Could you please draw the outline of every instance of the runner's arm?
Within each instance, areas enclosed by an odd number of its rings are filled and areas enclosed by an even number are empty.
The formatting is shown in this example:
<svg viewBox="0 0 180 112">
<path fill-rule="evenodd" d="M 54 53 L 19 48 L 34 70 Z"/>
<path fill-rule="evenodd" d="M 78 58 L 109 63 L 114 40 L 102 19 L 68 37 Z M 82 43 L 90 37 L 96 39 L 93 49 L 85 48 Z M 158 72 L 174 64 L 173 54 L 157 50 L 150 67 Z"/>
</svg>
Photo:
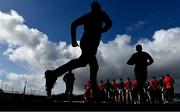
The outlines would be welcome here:
<svg viewBox="0 0 180 112">
<path fill-rule="evenodd" d="M 107 31 L 111 28 L 112 24 L 112 22 L 108 15 L 104 12 L 103 13 L 103 17 L 102 15 L 105 25 L 102 29 L 102 32 L 106 32 Z"/>
<path fill-rule="evenodd" d="M 71 25 L 71 32 L 72 46 L 74 47 L 78 46 L 77 42 L 76 41 L 76 29 L 78 26 L 83 24 L 84 18 L 86 16 L 83 16 L 79 18 L 74 21 Z"/>
</svg>

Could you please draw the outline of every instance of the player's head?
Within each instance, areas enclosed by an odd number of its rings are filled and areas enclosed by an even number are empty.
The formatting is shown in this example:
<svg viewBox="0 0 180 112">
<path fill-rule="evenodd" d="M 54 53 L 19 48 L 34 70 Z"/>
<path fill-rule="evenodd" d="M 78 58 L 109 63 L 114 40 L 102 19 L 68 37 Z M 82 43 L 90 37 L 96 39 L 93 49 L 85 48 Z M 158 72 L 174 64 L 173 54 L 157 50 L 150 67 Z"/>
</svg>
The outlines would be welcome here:
<svg viewBox="0 0 180 112">
<path fill-rule="evenodd" d="M 99 82 L 103 83 L 103 80 L 102 80 Z"/>
<path fill-rule="evenodd" d="M 121 78 L 118 80 L 123 81 L 123 79 Z"/>
<path fill-rule="evenodd" d="M 137 52 L 142 51 L 142 47 L 139 43 L 137 46 L 136 44 L 136 50 L 139 51 Z"/>
<path fill-rule="evenodd" d="M 95 2 L 92 2 L 91 6 L 91 10 L 95 12 L 97 12 L 101 11 L 101 7 L 98 1 L 93 1 Z"/>
</svg>

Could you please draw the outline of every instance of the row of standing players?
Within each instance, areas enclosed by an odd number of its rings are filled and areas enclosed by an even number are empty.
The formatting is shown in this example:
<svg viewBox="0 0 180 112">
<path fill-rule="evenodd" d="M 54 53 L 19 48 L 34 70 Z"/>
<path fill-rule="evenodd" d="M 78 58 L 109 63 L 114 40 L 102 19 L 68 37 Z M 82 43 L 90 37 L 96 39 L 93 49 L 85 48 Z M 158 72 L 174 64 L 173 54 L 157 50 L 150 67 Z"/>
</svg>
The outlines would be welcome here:
<svg viewBox="0 0 180 112">
<path fill-rule="evenodd" d="M 137 104 L 150 103 L 152 104 L 159 103 L 157 104 L 173 103 L 174 91 L 174 79 L 168 74 L 164 75 L 166 76 L 162 75 L 158 81 L 154 75 L 152 79 L 153 80 L 148 81 L 148 79 L 143 87 L 144 88 L 139 88 L 139 85 L 137 80 L 135 80 L 131 81 L 129 77 L 124 82 L 122 78 L 121 77 L 117 83 L 114 79 L 111 83 L 109 79 L 108 78 L 105 84 L 102 79 L 97 85 L 98 92 L 98 96 L 99 96 L 97 101 L 98 101 L 101 103 L 114 103 L 133 104 Z M 85 102 L 91 102 L 93 98 L 92 90 L 90 81 L 87 81 L 85 85 L 85 91 L 84 96 Z"/>
</svg>

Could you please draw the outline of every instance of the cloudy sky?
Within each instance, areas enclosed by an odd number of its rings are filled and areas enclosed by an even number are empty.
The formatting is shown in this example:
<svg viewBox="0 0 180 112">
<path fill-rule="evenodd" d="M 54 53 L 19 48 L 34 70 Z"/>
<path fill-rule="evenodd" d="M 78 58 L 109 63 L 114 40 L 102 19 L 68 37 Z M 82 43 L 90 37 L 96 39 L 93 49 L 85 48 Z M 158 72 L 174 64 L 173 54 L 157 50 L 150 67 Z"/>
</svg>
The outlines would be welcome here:
<svg viewBox="0 0 180 112">
<path fill-rule="evenodd" d="M 90 11 L 90 5 L 92 0 L 32 0 L 24 1 L 26 0 L 0 0 L 0 85 L 3 90 L 8 91 L 18 91 L 22 92 L 26 80 L 27 82 L 27 92 L 29 93 L 45 95 L 45 86 L 44 71 L 48 69 L 53 69 L 79 56 L 81 52 L 80 48 L 73 48 L 70 44 L 70 25 L 76 18 Z M 115 79 L 131 77 L 131 79 L 134 79 L 133 67 L 126 64 L 127 60 L 135 51 L 135 45 L 140 42 L 143 46 L 144 50 L 151 54 L 155 61 L 154 64 L 149 67 L 149 81 L 154 74 L 158 79 L 160 75 L 168 73 L 174 77 L 176 83 L 175 86 L 175 91 L 180 93 L 180 52 L 180 45 L 179 47 L 180 39 L 180 19 L 179 10 L 180 0 L 133 0 L 123 0 L 119 1 L 115 0 L 99 0 L 102 6 L 103 10 L 107 12 L 113 22 L 113 25 L 110 31 L 102 35 L 102 40 L 98 50 L 97 56 L 99 64 L 98 80 Z M 83 92 L 83 86 L 85 81 L 89 79 L 89 68 L 88 66 L 84 68 L 79 68 L 73 71 L 76 75 L 74 94 L 79 94 Z M 66 89 L 61 76 L 57 82 L 53 91 L 54 94 L 62 93 Z M 83 27 L 78 27 L 77 40 L 80 40 L 83 31 Z"/>
</svg>

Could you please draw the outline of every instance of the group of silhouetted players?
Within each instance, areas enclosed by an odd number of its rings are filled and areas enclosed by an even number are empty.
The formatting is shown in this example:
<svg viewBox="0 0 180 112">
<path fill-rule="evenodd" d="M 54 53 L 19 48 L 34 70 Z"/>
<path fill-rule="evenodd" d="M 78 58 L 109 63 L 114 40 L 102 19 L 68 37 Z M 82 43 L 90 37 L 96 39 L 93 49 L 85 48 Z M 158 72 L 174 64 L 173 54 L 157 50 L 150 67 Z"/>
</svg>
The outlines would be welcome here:
<svg viewBox="0 0 180 112">
<path fill-rule="evenodd" d="M 150 80 L 145 82 L 145 86 L 144 84 L 143 88 L 140 88 L 137 80 L 130 80 L 129 76 L 124 82 L 122 78 L 119 79 L 119 81 L 115 80 L 115 79 L 110 82 L 109 78 L 105 83 L 102 79 L 97 85 L 98 93 L 97 101 L 99 101 L 101 103 L 114 103 L 131 104 L 135 104 L 150 103 L 154 104 L 155 103 L 163 103 L 161 104 L 168 103 L 173 103 L 174 91 L 174 79 L 168 74 L 164 75 L 161 75 L 160 79 L 158 81 L 155 76 Z M 93 95 L 90 81 L 87 81 L 85 85 L 85 91 L 84 96 L 85 102 L 91 102 L 91 99 L 93 99 Z"/>
</svg>

